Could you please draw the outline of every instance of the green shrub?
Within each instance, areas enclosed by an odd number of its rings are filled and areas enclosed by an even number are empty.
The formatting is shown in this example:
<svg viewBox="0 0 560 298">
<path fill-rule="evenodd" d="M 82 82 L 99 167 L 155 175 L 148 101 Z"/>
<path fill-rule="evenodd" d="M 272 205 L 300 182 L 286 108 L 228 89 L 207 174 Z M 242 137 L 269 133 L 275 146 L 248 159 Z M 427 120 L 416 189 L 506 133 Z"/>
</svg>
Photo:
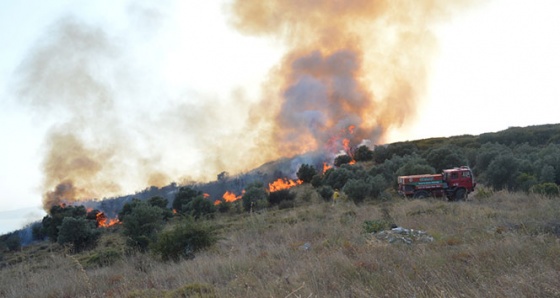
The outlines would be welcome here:
<svg viewBox="0 0 560 298">
<path fill-rule="evenodd" d="M 554 183 L 542 183 L 540 184 L 535 185 L 531 188 L 531 192 L 543 195 L 549 197 L 558 197 L 560 194 L 560 190 L 558 186 Z"/>
<path fill-rule="evenodd" d="M 339 167 L 344 164 L 348 164 L 354 159 L 348 155 L 340 155 L 336 157 L 334 161 L 334 165 L 337 167 Z"/>
<path fill-rule="evenodd" d="M 84 249 L 93 247 L 96 243 L 100 233 L 92 222 L 82 218 L 65 217 L 60 227 L 57 240 L 58 243 L 63 245 L 68 243 L 71 244 L 74 251 L 78 252 Z"/>
<path fill-rule="evenodd" d="M 242 198 L 242 204 L 245 211 L 256 210 L 264 208 L 268 205 L 267 193 L 262 182 L 255 182 L 250 185 L 245 193 Z"/>
<path fill-rule="evenodd" d="M 277 205 L 283 202 L 284 201 L 293 201 L 295 198 L 295 194 L 288 189 L 284 189 L 279 191 L 271 192 L 269 195 L 268 202 L 269 200 L 270 205 Z"/>
<path fill-rule="evenodd" d="M 322 184 L 322 176 L 323 175 L 317 174 L 315 175 L 314 175 L 310 183 L 315 188 L 317 188 L 321 186 Z"/>
<path fill-rule="evenodd" d="M 157 233 L 163 226 L 163 221 L 162 208 L 151 206 L 147 204 L 138 204 L 130 213 L 124 216 L 123 221 L 124 234 L 128 236 L 127 243 L 130 246 L 135 247 L 143 251 L 147 249 L 150 243 L 156 239 Z"/>
<path fill-rule="evenodd" d="M 326 201 L 330 201 L 331 200 L 334 193 L 334 191 L 332 187 L 327 185 L 319 188 L 318 191 L 319 195 Z"/>
<path fill-rule="evenodd" d="M 218 240 L 217 233 L 217 228 L 203 223 L 191 221 L 188 221 L 173 228 L 172 230 L 161 233 L 153 247 L 154 252 L 160 255 L 162 259 L 166 261 L 169 260 L 177 261 L 183 258 L 190 258 L 194 257 L 194 253 L 212 245 Z"/>
<path fill-rule="evenodd" d="M 350 199 L 356 203 L 362 202 L 371 191 L 372 185 L 366 181 L 359 179 L 349 179 L 343 189 L 344 193 L 347 194 Z"/>
<path fill-rule="evenodd" d="M 311 182 L 312 178 L 317 174 L 317 171 L 314 166 L 306 164 L 302 164 L 299 169 L 297 173 L 297 178 L 305 183 L 307 183 Z"/>
<path fill-rule="evenodd" d="M 363 226 L 365 233 L 375 233 L 386 230 L 390 229 L 397 226 L 392 222 L 387 220 L 371 220 L 367 221 L 364 221 Z"/>
<path fill-rule="evenodd" d="M 110 248 L 110 249 L 101 250 L 96 252 L 92 255 L 86 260 L 86 265 L 89 266 L 101 267 L 113 265 L 115 262 L 122 259 L 123 253 L 115 249 Z"/>
</svg>

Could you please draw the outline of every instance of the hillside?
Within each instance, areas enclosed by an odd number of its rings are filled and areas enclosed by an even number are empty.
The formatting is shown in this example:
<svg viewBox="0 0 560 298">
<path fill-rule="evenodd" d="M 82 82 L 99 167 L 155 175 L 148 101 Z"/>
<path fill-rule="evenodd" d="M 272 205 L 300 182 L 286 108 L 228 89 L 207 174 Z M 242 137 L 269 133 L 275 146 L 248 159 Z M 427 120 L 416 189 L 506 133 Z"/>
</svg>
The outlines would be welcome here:
<svg viewBox="0 0 560 298">
<path fill-rule="evenodd" d="M 105 233 L 96 249 L 78 254 L 64 253 L 63 248 L 47 242 L 26 247 L 20 252 L 4 254 L 0 285 L 0 295 L 4 297 L 174 297 L 185 295 L 196 297 L 377 297 L 386 295 L 412 297 L 457 296 L 480 297 L 551 297 L 560 294 L 560 273 L 560 200 L 509 192 L 487 193 L 474 196 L 466 202 L 452 203 L 435 200 L 405 200 L 401 199 L 357 205 L 347 201 L 334 205 L 318 198 L 307 185 L 298 188 L 297 207 L 292 209 L 272 209 L 257 213 L 220 216 L 214 220 L 221 228 L 221 240 L 212 248 L 199 253 L 193 259 L 176 262 L 161 262 L 149 254 L 127 254 L 118 227 Z M 404 228 L 423 230 L 434 239 L 430 242 L 390 243 L 364 231 L 364 222 L 388 220 Z"/>
<path fill-rule="evenodd" d="M 0 297 L 183 297 L 289 297 L 462 296 L 514 297 L 559 295 L 560 237 L 560 124 L 511 129 L 495 133 L 394 143 L 382 146 L 353 148 L 327 164 L 320 152 L 275 161 L 243 174 L 232 176 L 224 172 L 213 182 L 148 188 L 135 194 L 72 206 L 54 206 L 49 216 L 32 227 L 0 236 Z M 445 198 L 414 200 L 400 197 L 395 192 L 396 176 L 435 172 L 460 165 L 470 165 L 479 184 L 476 190 L 464 202 L 450 202 Z M 282 190 L 272 189 L 271 183 L 279 180 L 292 183 Z M 32 234 L 36 241 L 21 247 L 21 241 Z M 341 198 L 333 201 L 333 191 L 340 192 Z"/>
</svg>

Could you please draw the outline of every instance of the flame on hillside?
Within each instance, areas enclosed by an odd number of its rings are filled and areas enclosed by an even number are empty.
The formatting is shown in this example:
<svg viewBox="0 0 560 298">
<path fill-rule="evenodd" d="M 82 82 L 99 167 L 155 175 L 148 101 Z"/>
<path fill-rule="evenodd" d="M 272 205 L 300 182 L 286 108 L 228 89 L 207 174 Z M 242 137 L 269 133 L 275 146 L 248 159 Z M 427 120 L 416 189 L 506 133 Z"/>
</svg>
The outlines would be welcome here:
<svg viewBox="0 0 560 298">
<path fill-rule="evenodd" d="M 242 198 L 242 195 L 237 196 L 232 192 L 226 191 L 226 193 L 224 193 L 222 197 L 225 202 L 234 202 Z"/>
<path fill-rule="evenodd" d="M 103 212 L 99 212 L 96 216 L 96 220 L 98 224 L 98 227 L 102 227 L 105 228 L 113 226 L 122 223 L 117 219 L 119 218 L 107 218 L 105 214 Z"/>
<path fill-rule="evenodd" d="M 285 178 L 280 178 L 271 183 L 269 183 L 269 192 L 280 191 L 278 190 L 288 189 L 294 187 L 294 186 L 302 184 L 302 180 L 293 180 Z"/>
<path fill-rule="evenodd" d="M 323 174 L 330 169 L 334 167 L 333 166 L 328 164 L 327 162 L 323 162 L 323 166 L 322 171 Z"/>
</svg>

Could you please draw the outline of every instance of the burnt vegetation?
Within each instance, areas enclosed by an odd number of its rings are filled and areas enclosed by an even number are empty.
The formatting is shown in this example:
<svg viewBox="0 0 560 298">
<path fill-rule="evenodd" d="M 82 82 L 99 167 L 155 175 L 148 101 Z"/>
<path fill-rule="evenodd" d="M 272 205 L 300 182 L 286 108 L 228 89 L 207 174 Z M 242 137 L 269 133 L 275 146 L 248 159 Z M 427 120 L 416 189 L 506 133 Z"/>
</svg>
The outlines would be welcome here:
<svg viewBox="0 0 560 298">
<path fill-rule="evenodd" d="M 84 285 L 81 292 L 63 288 L 62 293 L 51 289 L 52 295 L 104 296 L 115 288 L 119 297 L 140 290 L 139 296 L 157 296 L 189 286 L 207 288 L 216 296 L 251 294 L 285 296 L 303 284 L 301 294 L 329 295 L 333 293 L 320 287 L 318 283 L 328 283 L 339 296 L 378 296 L 387 293 L 409 296 L 457 295 L 463 293 L 468 296 L 488 295 L 489 284 L 505 275 L 526 278 L 526 282 L 513 284 L 502 278 L 501 283 L 529 296 L 555 296 L 560 290 L 556 282 L 558 275 L 558 242 L 560 238 L 560 124 L 520 128 L 511 128 L 497 133 L 428 139 L 370 147 L 360 146 L 350 154 L 337 157 L 332 168 L 323 171 L 322 161 L 301 162 L 296 174 L 301 185 L 270 192 L 267 185 L 284 174 L 280 170 L 268 171 L 263 168 L 234 177 L 223 171 L 214 182 L 179 186 L 175 184 L 160 188 L 152 187 L 132 195 L 98 202 L 95 209 L 82 206 L 54 206 L 43 220 L 24 229 L 0 236 L 0 266 L 8 281 L 12 272 L 30 260 L 45 262 L 47 252 L 60 256 L 49 265 L 31 271 L 52 270 L 64 263 L 64 255 L 78 262 L 87 278 L 100 273 L 101 268 L 134 263 L 132 271 L 151 276 L 158 270 L 177 270 L 176 263 L 191 262 L 197 269 L 189 269 L 193 279 L 188 282 L 175 280 L 168 283 L 152 280 L 154 290 L 151 295 L 143 282 L 124 284 L 124 280 L 135 278 L 122 271 L 112 277 L 103 277 L 113 280 L 97 290 Z M 471 167 L 478 183 L 477 190 L 466 202 L 452 203 L 445 199 L 409 200 L 396 195 L 396 176 L 432 173 L 463 165 Z M 386 250 L 384 244 L 371 245 L 365 233 L 376 233 L 403 224 L 435 234 L 433 243 L 425 244 L 427 251 L 420 253 L 408 247 Z M 288 267 L 281 260 L 293 258 L 313 267 L 300 253 L 317 248 L 317 258 L 332 250 L 334 259 L 320 259 L 323 265 L 337 269 L 346 283 L 339 282 L 325 270 L 311 274 L 307 269 L 297 266 L 297 275 L 264 271 L 265 266 Z M 421 280 L 433 280 L 429 273 L 434 271 L 446 276 L 472 275 L 476 280 L 463 277 L 443 279 L 441 284 L 431 286 Z M 522 274 L 501 261 L 504 257 L 531 271 L 548 273 L 553 276 Z M 7 280 L 0 285 L 0 296 L 20 296 Z M 258 285 L 281 280 L 269 293 Z M 100 223 L 109 218 L 119 219 L 117 224 L 106 227 Z M 406 258 L 407 270 L 388 271 L 401 266 L 402 258 Z M 492 295 L 503 296 L 513 293 L 497 288 Z M 388 286 L 404 279 L 407 286 L 396 288 Z M 346 284 L 356 284 L 364 293 L 356 292 Z M 25 287 L 29 296 L 40 289 Z M 232 199 L 221 198 L 226 191 L 231 191 Z M 370 258 L 373 252 L 384 257 L 376 260 Z M 542 288 L 531 288 L 530 282 L 540 284 Z M 318 280 L 307 280 L 301 276 L 314 276 Z M 248 271 L 260 270 L 251 278 Z M 236 287 L 245 283 L 245 292 Z M 487 262 L 493 263 L 493 268 L 484 267 Z M 468 281 L 469 290 L 460 287 Z M 196 274 L 196 270 L 204 271 L 206 275 Z M 411 250 L 404 256 L 401 249 Z M 352 276 L 367 276 L 363 280 Z"/>
</svg>

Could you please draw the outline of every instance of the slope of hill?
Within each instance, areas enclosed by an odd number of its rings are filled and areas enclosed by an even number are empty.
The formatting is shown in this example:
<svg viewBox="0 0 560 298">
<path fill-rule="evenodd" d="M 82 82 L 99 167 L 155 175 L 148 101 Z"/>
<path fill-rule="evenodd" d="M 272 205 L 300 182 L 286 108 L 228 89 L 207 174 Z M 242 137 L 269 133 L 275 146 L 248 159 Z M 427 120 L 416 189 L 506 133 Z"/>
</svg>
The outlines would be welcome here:
<svg viewBox="0 0 560 298">
<path fill-rule="evenodd" d="M 435 199 L 423 200 L 394 199 L 384 202 L 373 202 L 357 205 L 350 201 L 326 202 L 319 198 L 308 185 L 297 186 L 296 208 L 283 209 L 274 208 L 256 213 L 220 215 L 211 222 L 221 227 L 221 240 L 210 249 L 197 253 L 194 259 L 163 263 L 152 255 L 127 251 L 118 227 L 106 230 L 96 249 L 76 254 L 66 253 L 63 247 L 48 242 L 31 245 L 18 252 L 3 254 L 0 285 L 0 296 L 5 297 L 240 297 L 377 297 L 381 296 L 430 297 L 439 296 L 498 297 L 553 297 L 560 293 L 559 275 L 560 259 L 560 200 L 534 195 L 504 192 L 483 192 L 465 202 L 451 203 Z M 433 241 L 408 243 L 382 240 L 363 228 L 372 223 L 390 222 L 407 229 L 421 230 L 432 237 Z"/>
</svg>

